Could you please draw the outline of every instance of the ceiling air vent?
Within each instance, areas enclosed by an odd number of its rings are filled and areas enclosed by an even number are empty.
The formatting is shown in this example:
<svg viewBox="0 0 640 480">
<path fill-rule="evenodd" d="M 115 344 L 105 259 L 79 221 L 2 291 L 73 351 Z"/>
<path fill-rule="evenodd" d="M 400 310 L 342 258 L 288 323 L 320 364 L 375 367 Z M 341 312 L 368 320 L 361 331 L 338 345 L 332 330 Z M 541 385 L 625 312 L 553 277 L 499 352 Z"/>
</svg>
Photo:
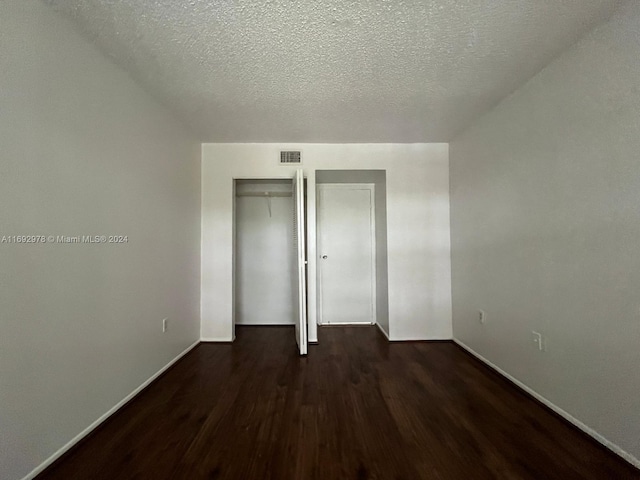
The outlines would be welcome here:
<svg viewBox="0 0 640 480">
<path fill-rule="evenodd" d="M 301 164 L 301 151 L 280 151 L 280 165 L 292 165 Z"/>
</svg>

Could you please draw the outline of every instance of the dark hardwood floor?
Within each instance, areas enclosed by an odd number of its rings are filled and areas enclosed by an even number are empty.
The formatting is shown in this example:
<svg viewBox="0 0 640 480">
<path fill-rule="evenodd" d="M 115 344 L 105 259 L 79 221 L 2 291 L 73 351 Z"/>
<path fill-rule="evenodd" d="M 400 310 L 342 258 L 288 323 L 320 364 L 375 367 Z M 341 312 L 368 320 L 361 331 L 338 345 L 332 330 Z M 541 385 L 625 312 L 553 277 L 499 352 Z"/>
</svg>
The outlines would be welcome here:
<svg viewBox="0 0 640 480">
<path fill-rule="evenodd" d="M 337 327 L 320 329 L 320 345 L 310 347 L 309 357 L 298 357 L 291 327 L 238 327 L 235 344 L 201 344 L 88 438 L 37 478 L 42 479 L 162 479 L 321 480 L 344 479 L 640 479 L 640 472 L 564 422 L 451 343 L 388 343 L 374 327 Z"/>
</svg>

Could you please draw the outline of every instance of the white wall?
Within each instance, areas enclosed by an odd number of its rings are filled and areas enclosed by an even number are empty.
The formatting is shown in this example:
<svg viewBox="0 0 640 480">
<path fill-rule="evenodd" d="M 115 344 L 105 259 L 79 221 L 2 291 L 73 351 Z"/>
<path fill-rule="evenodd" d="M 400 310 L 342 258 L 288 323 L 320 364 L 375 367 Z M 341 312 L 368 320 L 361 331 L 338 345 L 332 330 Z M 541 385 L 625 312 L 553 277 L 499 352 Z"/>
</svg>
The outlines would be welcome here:
<svg viewBox="0 0 640 480">
<path fill-rule="evenodd" d="M 128 243 L 119 245 L 58 244 L 26 245 L 0 243 L 0 478 L 11 480 L 25 476 L 158 371 L 199 338 L 200 145 L 122 72 L 73 31 L 73 27 L 41 2 L 10 0 L 0 4 L 0 235 L 128 235 Z M 161 333 L 162 317 L 170 318 L 168 333 Z"/>
<path fill-rule="evenodd" d="M 293 206 L 292 183 L 284 179 L 284 183 L 253 181 L 239 181 L 235 193 L 272 192 L 289 193 L 288 197 L 275 197 L 236 196 L 235 224 L 236 228 L 236 281 L 236 324 L 251 325 L 293 325 L 295 317 L 294 307 L 295 303 L 294 293 L 291 287 L 294 281 L 295 255 L 293 236 Z"/>
<path fill-rule="evenodd" d="M 317 339 L 316 312 L 315 179 L 315 169 L 386 169 L 387 193 L 387 219 L 389 314 L 390 337 L 394 340 L 451 338 L 448 172 L 448 146 L 444 144 L 281 144 L 204 144 L 202 155 L 202 339 L 229 341 L 232 337 L 232 322 L 233 178 L 290 178 L 296 168 L 278 165 L 279 149 L 302 149 L 308 192 L 308 217 L 309 337 L 312 342 Z"/>
<path fill-rule="evenodd" d="M 640 235 L 640 35 L 640 3 L 630 2 L 610 20 L 582 40 L 451 143 L 452 257 L 455 337 L 552 403 L 636 459 L 640 458 Z M 540 331 L 546 338 L 546 352 L 539 352 L 532 341 L 531 330 Z M 482 327 L 477 320 L 477 309 L 485 309 L 488 321 Z"/>
</svg>

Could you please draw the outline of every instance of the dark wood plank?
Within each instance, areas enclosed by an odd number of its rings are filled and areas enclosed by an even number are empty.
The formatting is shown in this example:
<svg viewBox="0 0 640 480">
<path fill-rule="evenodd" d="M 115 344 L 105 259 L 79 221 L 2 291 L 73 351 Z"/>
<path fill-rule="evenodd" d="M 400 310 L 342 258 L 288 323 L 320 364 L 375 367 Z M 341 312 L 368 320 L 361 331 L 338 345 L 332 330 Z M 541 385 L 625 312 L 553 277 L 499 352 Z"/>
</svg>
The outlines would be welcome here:
<svg viewBox="0 0 640 480">
<path fill-rule="evenodd" d="M 263 480 L 399 479 L 640 479 L 640 472 L 574 428 L 451 343 L 436 342 L 388 343 L 374 327 L 320 328 L 320 345 L 312 346 L 307 358 L 297 356 L 292 327 L 238 327 L 235 344 L 201 344 L 67 455 L 39 476 L 40 480 L 68 479 L 258 479 Z"/>
</svg>

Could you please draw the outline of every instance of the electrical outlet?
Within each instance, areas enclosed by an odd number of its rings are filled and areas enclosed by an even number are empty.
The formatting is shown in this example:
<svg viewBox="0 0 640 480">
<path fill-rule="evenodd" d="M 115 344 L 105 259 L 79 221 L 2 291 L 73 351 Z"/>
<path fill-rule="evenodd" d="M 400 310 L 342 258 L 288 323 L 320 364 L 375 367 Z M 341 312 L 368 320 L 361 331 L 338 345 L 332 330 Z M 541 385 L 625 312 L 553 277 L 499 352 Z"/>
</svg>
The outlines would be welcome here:
<svg viewBox="0 0 640 480">
<path fill-rule="evenodd" d="M 484 325 L 486 322 L 486 314 L 483 310 L 479 310 L 478 313 L 478 317 L 479 323 Z"/>
<path fill-rule="evenodd" d="M 532 336 L 533 342 L 536 346 L 539 351 L 545 351 L 545 339 L 540 332 L 532 331 Z"/>
<path fill-rule="evenodd" d="M 162 321 L 162 329 L 163 333 L 167 331 L 168 323 L 168 318 L 164 318 Z"/>
</svg>

